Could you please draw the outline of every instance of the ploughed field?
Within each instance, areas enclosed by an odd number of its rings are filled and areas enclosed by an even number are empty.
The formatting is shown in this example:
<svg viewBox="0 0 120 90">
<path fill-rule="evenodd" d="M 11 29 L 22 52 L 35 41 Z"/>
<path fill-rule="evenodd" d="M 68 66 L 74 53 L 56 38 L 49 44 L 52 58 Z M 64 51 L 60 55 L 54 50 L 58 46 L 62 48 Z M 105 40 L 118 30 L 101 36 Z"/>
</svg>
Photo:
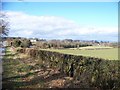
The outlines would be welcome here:
<svg viewBox="0 0 120 90">
<path fill-rule="evenodd" d="M 86 47 L 82 47 L 78 49 L 74 48 L 64 49 L 45 49 L 50 51 L 57 52 L 67 54 L 77 55 L 88 56 L 93 57 L 106 59 L 113 60 L 118 60 L 118 48 L 107 47 L 99 46 L 90 46 Z"/>
</svg>

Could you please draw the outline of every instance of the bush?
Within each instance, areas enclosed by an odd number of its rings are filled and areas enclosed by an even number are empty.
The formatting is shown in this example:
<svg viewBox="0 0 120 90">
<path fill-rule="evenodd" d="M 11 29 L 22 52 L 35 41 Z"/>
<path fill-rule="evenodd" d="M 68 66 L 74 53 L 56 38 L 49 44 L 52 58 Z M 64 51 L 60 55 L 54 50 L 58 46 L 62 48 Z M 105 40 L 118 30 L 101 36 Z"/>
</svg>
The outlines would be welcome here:
<svg viewBox="0 0 120 90">
<path fill-rule="evenodd" d="M 13 46 L 16 47 L 20 47 L 22 42 L 18 39 L 15 39 L 13 42 Z"/>
<path fill-rule="evenodd" d="M 14 40 L 12 45 L 15 47 L 18 47 L 29 48 L 32 44 L 30 40 L 24 39 L 22 40 L 16 39 Z"/>
<path fill-rule="evenodd" d="M 21 47 L 28 48 L 33 44 L 30 42 L 31 41 L 26 39 L 22 41 L 21 46 Z"/>
</svg>

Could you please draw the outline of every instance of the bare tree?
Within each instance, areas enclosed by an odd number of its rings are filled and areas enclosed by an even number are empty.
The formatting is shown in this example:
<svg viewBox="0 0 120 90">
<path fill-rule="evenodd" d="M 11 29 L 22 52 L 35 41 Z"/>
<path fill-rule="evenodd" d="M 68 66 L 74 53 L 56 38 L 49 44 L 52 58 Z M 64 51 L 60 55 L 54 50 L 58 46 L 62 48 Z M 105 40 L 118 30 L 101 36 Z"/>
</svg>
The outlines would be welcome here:
<svg viewBox="0 0 120 90">
<path fill-rule="evenodd" d="M 9 28 L 9 24 L 7 20 L 7 16 L 4 14 L 6 13 L 0 12 L 0 38 L 4 36 L 7 36 L 8 34 Z"/>
</svg>

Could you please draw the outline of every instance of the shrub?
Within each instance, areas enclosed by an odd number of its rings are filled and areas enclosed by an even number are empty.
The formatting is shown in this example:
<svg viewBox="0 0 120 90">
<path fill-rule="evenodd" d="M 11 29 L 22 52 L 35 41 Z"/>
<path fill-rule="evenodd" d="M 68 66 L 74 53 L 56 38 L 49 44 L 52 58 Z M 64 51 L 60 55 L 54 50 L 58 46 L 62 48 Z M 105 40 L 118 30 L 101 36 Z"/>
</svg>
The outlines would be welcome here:
<svg viewBox="0 0 120 90">
<path fill-rule="evenodd" d="M 18 39 L 15 39 L 13 42 L 13 46 L 16 47 L 20 47 L 22 42 Z"/>
</svg>

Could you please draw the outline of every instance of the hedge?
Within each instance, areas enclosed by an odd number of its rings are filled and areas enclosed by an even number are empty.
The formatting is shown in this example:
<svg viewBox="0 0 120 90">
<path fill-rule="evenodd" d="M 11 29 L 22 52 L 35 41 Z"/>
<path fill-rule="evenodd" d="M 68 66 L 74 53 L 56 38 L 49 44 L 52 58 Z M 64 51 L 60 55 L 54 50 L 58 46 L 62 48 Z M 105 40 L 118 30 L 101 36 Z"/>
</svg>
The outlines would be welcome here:
<svg viewBox="0 0 120 90">
<path fill-rule="evenodd" d="M 65 54 L 60 53 L 56 52 L 47 51 L 43 50 L 31 49 L 27 49 L 23 48 L 23 49 L 16 50 L 20 53 L 24 53 L 28 55 L 33 58 L 36 58 L 45 62 L 44 64 L 47 66 L 54 68 L 57 68 L 63 73 L 74 78 L 75 81 L 78 81 L 84 84 L 81 84 L 86 87 L 96 87 L 102 89 L 111 89 L 115 90 L 120 88 L 120 61 L 118 60 L 107 60 L 99 58 L 90 57 L 80 56 Z"/>
</svg>

